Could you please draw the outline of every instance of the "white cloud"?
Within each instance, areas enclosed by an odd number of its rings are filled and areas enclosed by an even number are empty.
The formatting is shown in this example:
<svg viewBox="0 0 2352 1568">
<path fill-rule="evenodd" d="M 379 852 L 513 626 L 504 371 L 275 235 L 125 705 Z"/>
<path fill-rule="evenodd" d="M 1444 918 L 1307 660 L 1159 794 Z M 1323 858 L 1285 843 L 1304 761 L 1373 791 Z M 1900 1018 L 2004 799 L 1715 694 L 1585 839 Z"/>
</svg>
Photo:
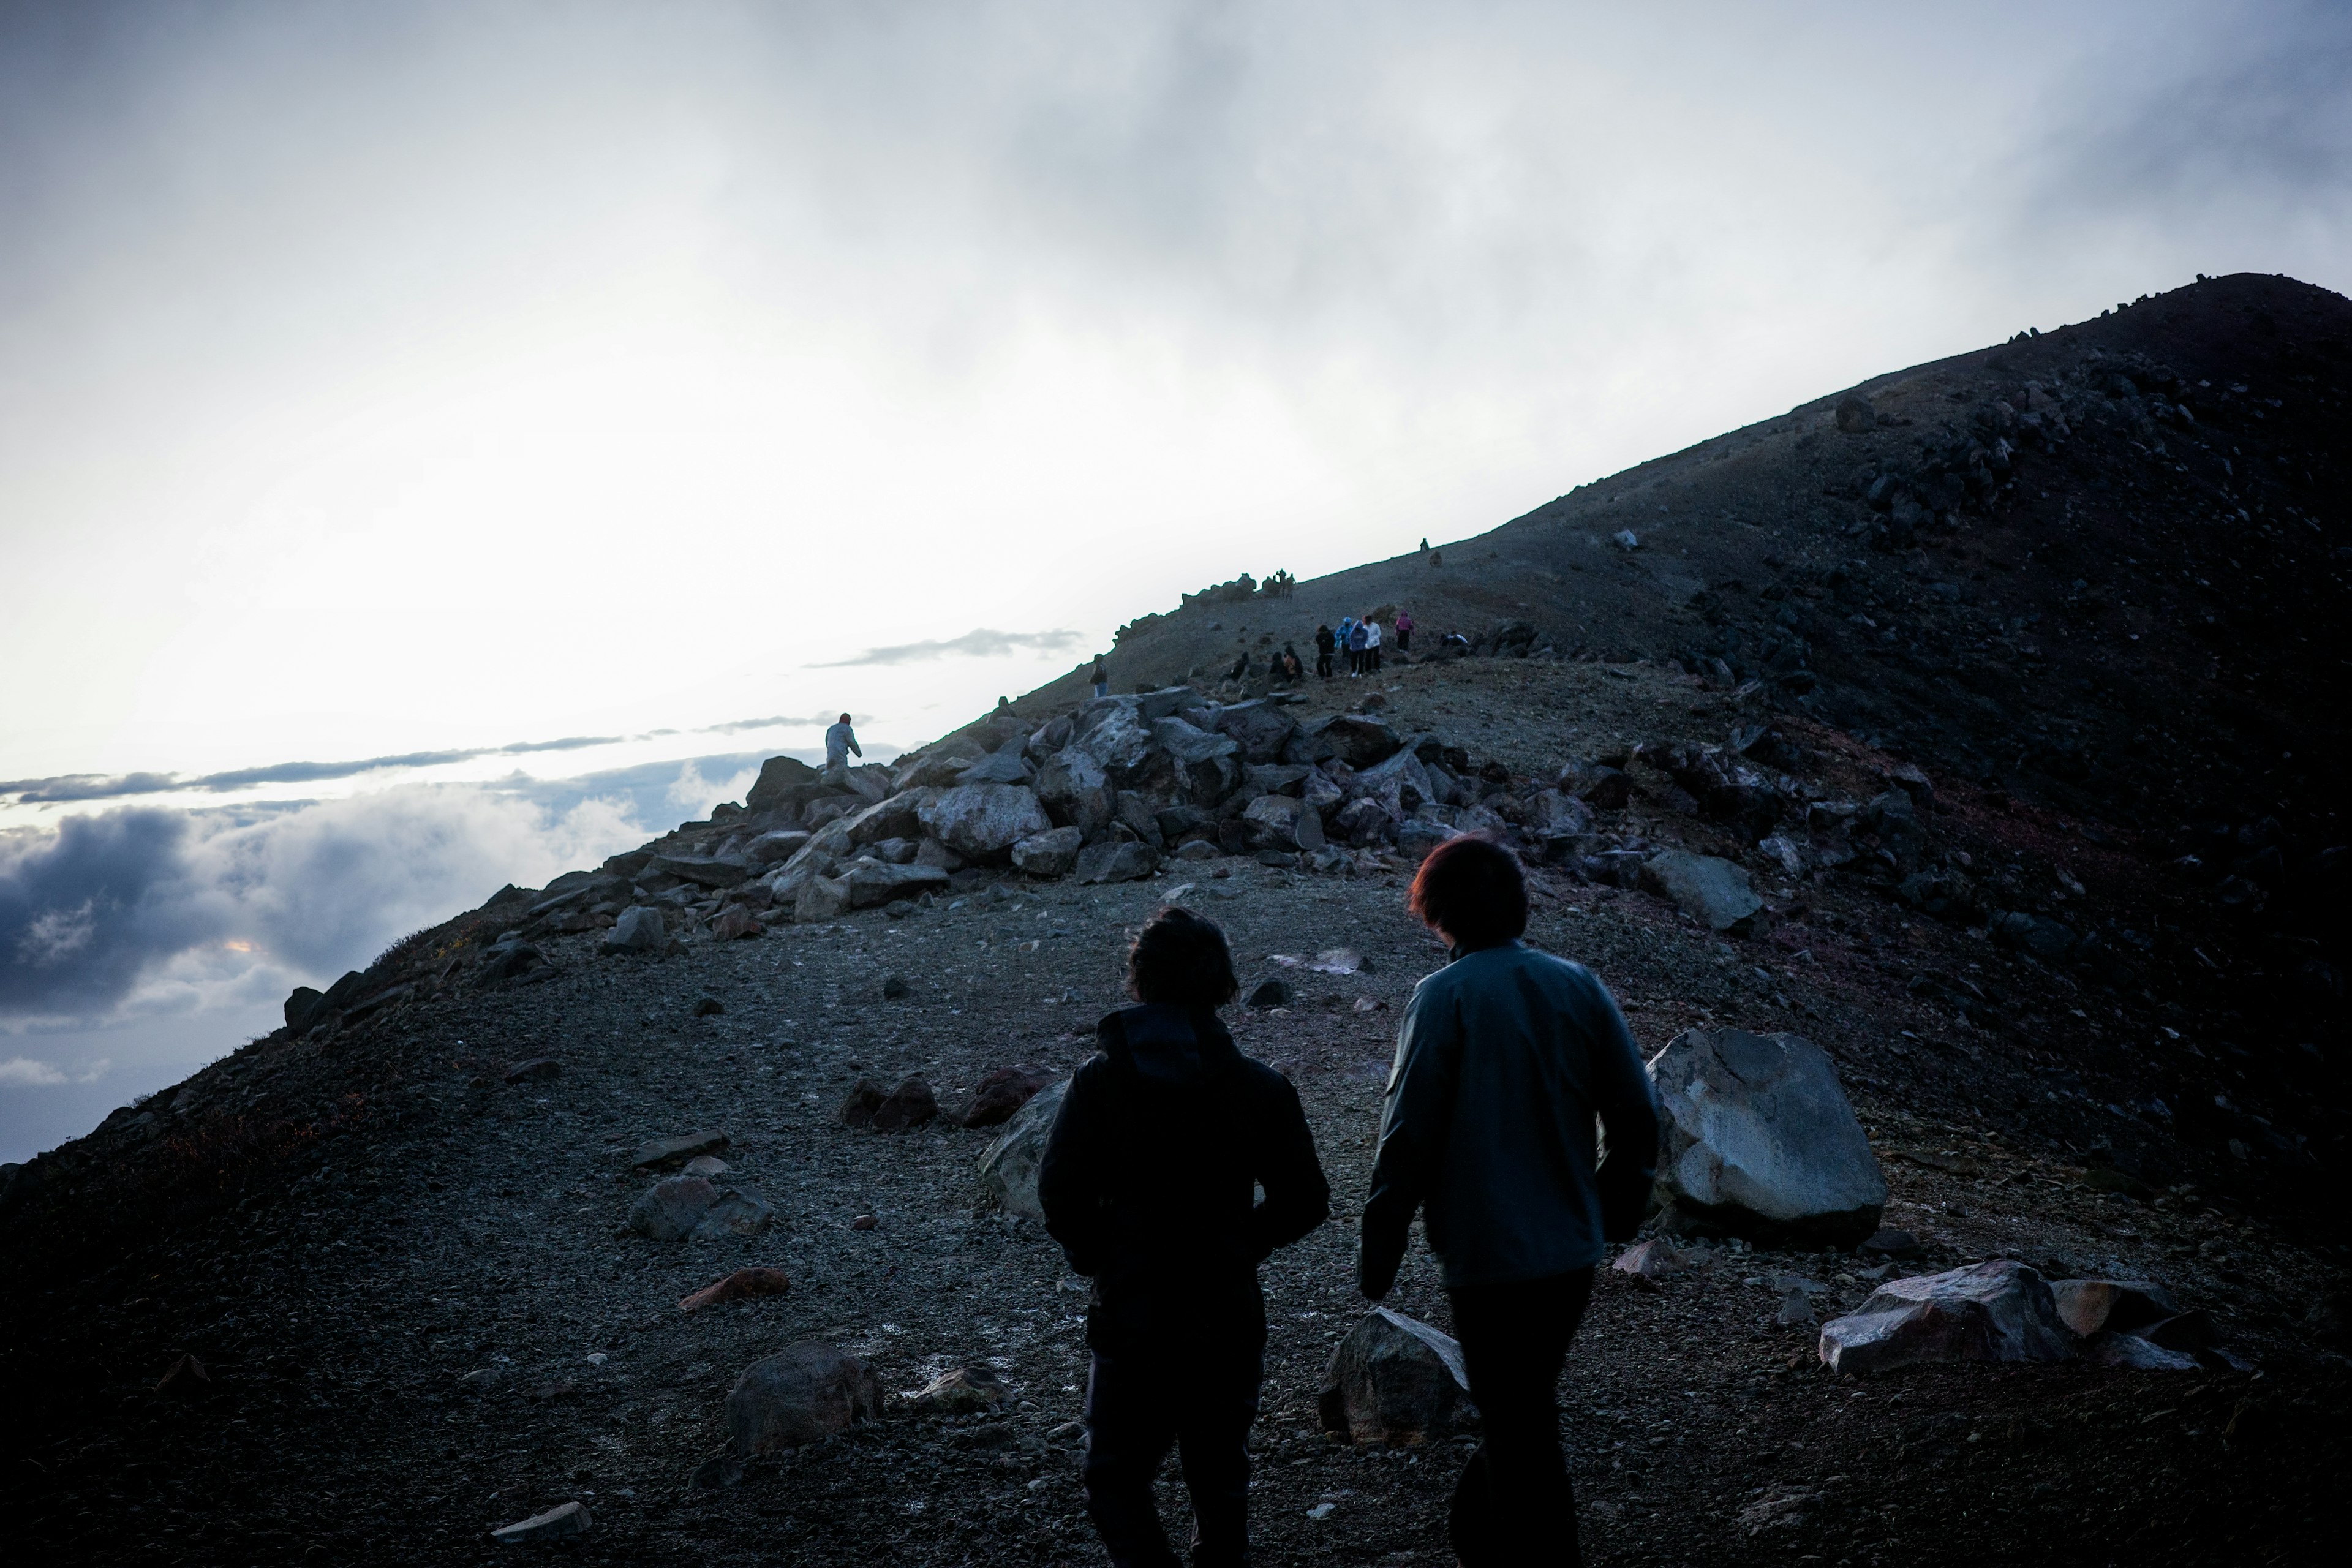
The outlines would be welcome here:
<svg viewBox="0 0 2352 1568">
<path fill-rule="evenodd" d="M 69 1074 L 48 1062 L 20 1056 L 0 1062 L 0 1087 L 58 1086 L 71 1083 L 89 1084 L 101 1079 L 110 1070 L 112 1064 L 109 1058 L 100 1058 L 82 1065 L 79 1071 Z"/>
</svg>

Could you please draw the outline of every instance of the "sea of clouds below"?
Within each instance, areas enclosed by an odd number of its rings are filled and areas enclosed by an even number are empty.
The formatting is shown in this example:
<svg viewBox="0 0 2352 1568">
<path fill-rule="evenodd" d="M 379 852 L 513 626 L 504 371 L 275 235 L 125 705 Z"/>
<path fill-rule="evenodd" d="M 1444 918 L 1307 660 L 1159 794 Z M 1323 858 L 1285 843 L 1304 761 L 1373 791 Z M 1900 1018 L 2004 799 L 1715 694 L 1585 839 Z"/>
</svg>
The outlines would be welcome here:
<svg viewBox="0 0 2352 1568">
<path fill-rule="evenodd" d="M 134 805 L 65 816 L 53 826 L 0 835 L 0 1161 L 20 1161 L 88 1130 L 115 1108 L 161 1089 L 279 1023 L 286 993 L 364 965 L 399 937 L 476 906 L 504 883 L 539 887 L 566 869 L 589 866 L 744 793 L 756 772 L 758 752 L 667 762 L 572 779 L 404 784 L 342 798 L 195 811 Z"/>
</svg>

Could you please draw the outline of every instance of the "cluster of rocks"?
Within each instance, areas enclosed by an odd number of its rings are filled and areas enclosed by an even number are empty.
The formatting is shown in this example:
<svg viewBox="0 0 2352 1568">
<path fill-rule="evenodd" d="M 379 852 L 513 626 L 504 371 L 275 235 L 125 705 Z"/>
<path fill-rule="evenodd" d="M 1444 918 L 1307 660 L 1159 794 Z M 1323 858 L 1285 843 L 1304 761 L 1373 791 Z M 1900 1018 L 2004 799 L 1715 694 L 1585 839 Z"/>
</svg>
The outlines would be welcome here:
<svg viewBox="0 0 2352 1568">
<path fill-rule="evenodd" d="M 863 766 L 827 776 L 791 758 L 770 759 L 742 807 L 720 807 L 690 851 L 654 845 L 558 879 L 530 910 L 518 939 L 545 929 L 604 929 L 606 952 L 666 952 L 688 923 L 707 922 L 713 937 L 750 936 L 774 921 L 824 921 L 875 906 L 902 912 L 924 896 L 961 890 L 1005 871 L 1089 884 L 1145 879 L 1170 863 L 1244 856 L 1290 868 L 1349 873 L 1391 853 L 1412 862 L 1456 832 L 1488 831 L 1532 858 L 1569 864 L 1626 853 L 1619 837 L 1598 831 L 1594 814 L 1623 806 L 1629 789 L 1612 768 L 1580 765 L 1559 784 L 1516 779 L 1497 763 L 1474 769 L 1465 752 L 1433 734 L 1401 734 L 1375 711 L 1298 718 L 1289 693 L 1228 704 L 1181 687 L 1093 700 L 1032 731 L 1003 712 L 887 766 Z"/>
<path fill-rule="evenodd" d="M 2097 1279 L 2046 1279 L 2036 1268 L 2011 1259 L 1993 1259 L 1928 1276 L 1895 1279 L 1880 1286 L 1856 1311 L 1822 1325 L 1818 1351 L 1822 1361 L 1834 1371 L 1865 1374 L 1926 1363 L 1968 1361 L 2052 1363 L 2080 1359 L 2097 1365 L 2144 1370 L 2249 1370 L 2251 1363 L 2219 1343 L 2212 1320 L 2201 1310 L 2183 1311 L 2162 1287 L 2148 1282 Z"/>
</svg>

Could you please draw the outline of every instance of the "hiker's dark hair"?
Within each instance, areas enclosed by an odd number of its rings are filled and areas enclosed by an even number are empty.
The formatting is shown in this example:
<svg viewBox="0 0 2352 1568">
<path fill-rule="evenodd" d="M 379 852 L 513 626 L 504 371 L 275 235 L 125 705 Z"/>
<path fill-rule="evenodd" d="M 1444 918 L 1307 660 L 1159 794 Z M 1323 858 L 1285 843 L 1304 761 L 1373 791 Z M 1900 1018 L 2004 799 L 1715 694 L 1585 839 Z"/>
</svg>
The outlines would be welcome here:
<svg viewBox="0 0 2352 1568">
<path fill-rule="evenodd" d="M 1408 907 L 1428 925 L 1442 928 L 1457 948 L 1471 950 L 1497 945 L 1523 935 L 1529 912 L 1526 887 L 1517 858 L 1507 849 L 1483 835 L 1465 834 L 1440 843 L 1424 859 L 1412 887 Z"/>
<path fill-rule="evenodd" d="M 1234 1001 L 1240 989 L 1224 934 L 1214 922 L 1181 908 L 1166 907 L 1154 913 L 1135 939 L 1128 953 L 1128 987 L 1132 997 L 1143 1003 L 1214 1008 Z"/>
</svg>

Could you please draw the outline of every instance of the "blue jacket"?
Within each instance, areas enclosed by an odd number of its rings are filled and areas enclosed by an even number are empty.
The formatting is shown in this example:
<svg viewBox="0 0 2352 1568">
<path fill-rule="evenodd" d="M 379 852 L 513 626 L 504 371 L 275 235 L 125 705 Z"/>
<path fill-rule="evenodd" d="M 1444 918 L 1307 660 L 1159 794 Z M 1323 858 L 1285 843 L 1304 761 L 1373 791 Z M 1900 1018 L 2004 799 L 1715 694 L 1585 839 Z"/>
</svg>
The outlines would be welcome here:
<svg viewBox="0 0 2352 1568">
<path fill-rule="evenodd" d="M 1409 1224 L 1419 1208 L 1448 1289 L 1544 1279 L 1595 1265 L 1607 1239 L 1630 1238 L 1646 1200 L 1657 1157 L 1659 1116 L 1654 1090 L 1622 1015 L 1605 987 L 1586 968 L 1514 942 L 1465 952 L 1419 984 L 1405 1012 L 1388 1089 L 1380 1145 L 1362 1222 L 1359 1283 L 1374 1300 L 1385 1295 L 1405 1252 Z M 1603 1163 L 1596 1143 L 1596 1115 L 1612 1151 Z"/>
</svg>

